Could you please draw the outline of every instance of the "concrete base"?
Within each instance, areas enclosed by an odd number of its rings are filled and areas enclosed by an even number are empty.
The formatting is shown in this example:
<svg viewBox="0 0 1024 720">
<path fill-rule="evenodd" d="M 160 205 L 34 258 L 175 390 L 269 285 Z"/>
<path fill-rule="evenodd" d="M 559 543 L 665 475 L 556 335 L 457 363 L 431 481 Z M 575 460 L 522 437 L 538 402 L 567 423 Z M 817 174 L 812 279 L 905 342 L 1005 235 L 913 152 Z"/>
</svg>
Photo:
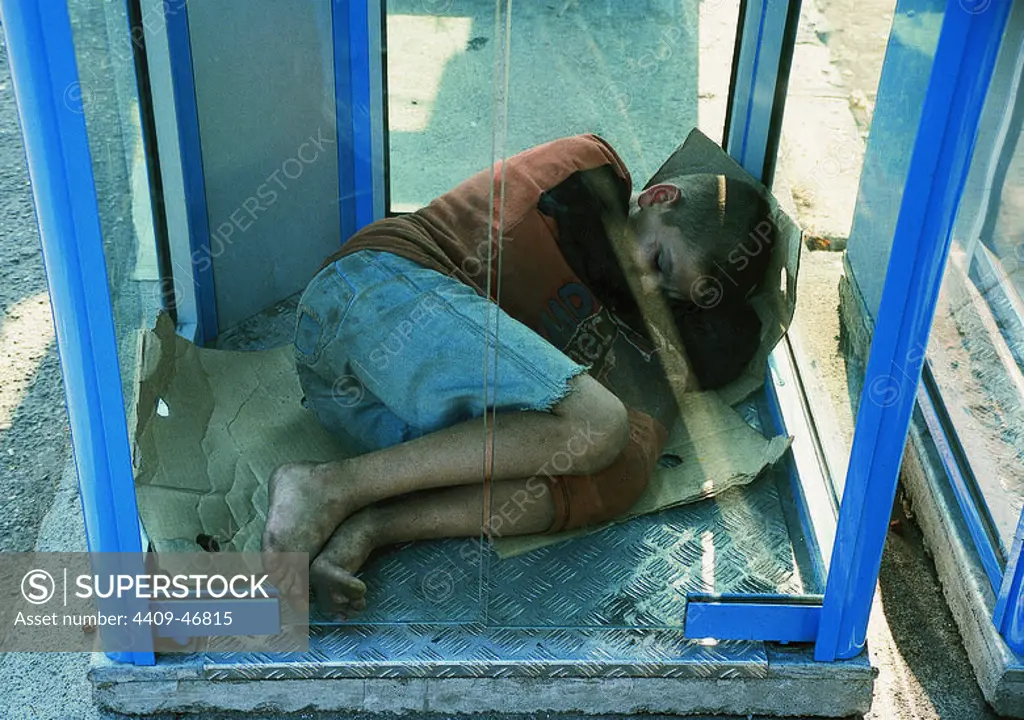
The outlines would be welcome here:
<svg viewBox="0 0 1024 720">
<path fill-rule="evenodd" d="M 912 500 L 916 520 L 931 551 L 946 600 L 957 624 L 977 680 L 985 698 L 998 713 L 1007 717 L 1024 718 L 1024 659 L 1013 652 L 998 633 L 992 621 L 995 598 L 978 556 L 927 429 L 919 417 L 915 416 L 904 456 L 901 477 L 905 490 Z M 840 309 L 845 347 L 848 357 L 862 367 L 866 364 L 873 324 L 864 304 L 849 265 L 840 287 Z"/>
<path fill-rule="evenodd" d="M 393 714 L 562 713 L 597 715 L 635 714 L 846 717 L 866 712 L 870 708 L 875 672 L 864 655 L 850 662 L 814 663 L 810 648 L 768 648 L 767 674 L 763 677 L 721 678 L 674 678 L 660 677 L 573 678 L 488 677 L 466 678 L 347 678 L 313 677 L 301 680 L 216 680 L 202 663 L 134 667 L 114 664 L 97 655 L 90 673 L 97 701 L 106 708 L 128 714 L 222 710 L 261 713 L 328 711 Z"/>
</svg>

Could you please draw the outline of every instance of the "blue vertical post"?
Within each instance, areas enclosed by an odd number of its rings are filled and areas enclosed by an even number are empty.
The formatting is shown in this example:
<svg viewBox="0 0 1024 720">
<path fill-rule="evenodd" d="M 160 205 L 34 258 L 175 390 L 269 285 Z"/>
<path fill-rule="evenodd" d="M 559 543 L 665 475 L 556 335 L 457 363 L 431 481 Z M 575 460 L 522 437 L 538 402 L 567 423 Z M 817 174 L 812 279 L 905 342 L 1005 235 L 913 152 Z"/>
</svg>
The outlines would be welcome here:
<svg viewBox="0 0 1024 720">
<path fill-rule="evenodd" d="M 374 220 L 373 126 L 374 115 L 371 111 L 372 87 L 370 27 L 367 0 L 333 0 L 333 10 L 336 102 L 339 163 L 339 178 L 342 239 L 346 240 L 355 232 Z"/>
<path fill-rule="evenodd" d="M 171 65 L 171 73 L 183 176 L 191 259 L 189 271 L 195 290 L 197 311 L 196 318 L 196 336 L 202 344 L 212 343 L 219 333 L 213 270 L 211 259 L 209 222 L 203 166 L 199 120 L 188 19 L 188 6 L 183 0 L 179 3 L 164 2 L 163 7 L 165 28 Z"/>
<path fill-rule="evenodd" d="M 950 244 L 952 227 L 972 155 L 978 123 L 1008 15 L 1009 3 L 995 2 L 972 14 L 961 1 L 948 2 L 911 158 L 865 378 L 815 650 L 816 660 L 850 659 L 862 651 L 903 452 L 932 321 Z"/>
<path fill-rule="evenodd" d="M 795 37 L 801 4 L 800 0 L 748 0 L 742 17 L 741 38 L 738 50 L 725 129 L 725 149 L 750 174 L 770 187 L 774 171 Z"/>
<path fill-rule="evenodd" d="M 1021 512 L 1001 586 L 998 590 L 998 597 L 993 614 L 994 624 L 1010 647 L 1017 653 L 1024 655 L 1024 511 Z"/>
<path fill-rule="evenodd" d="M 89 548 L 91 552 L 141 552 L 141 542 L 114 327 L 85 120 L 80 107 L 71 107 L 69 90 L 79 86 L 71 26 L 65 3 L 45 0 L 3 0 L 0 6 L 15 94 L 18 105 L 50 293 Z M 111 653 L 115 660 L 153 664 L 153 652 Z"/>
</svg>

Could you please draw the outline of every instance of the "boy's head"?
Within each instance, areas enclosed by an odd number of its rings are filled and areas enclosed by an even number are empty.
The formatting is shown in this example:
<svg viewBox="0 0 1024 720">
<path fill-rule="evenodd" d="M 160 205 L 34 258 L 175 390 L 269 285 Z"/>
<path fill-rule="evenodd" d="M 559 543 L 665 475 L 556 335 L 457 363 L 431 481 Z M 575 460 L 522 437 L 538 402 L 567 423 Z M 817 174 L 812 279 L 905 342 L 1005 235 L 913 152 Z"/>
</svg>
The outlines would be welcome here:
<svg viewBox="0 0 1024 720">
<path fill-rule="evenodd" d="M 761 322 L 747 300 L 764 281 L 775 241 L 775 227 L 770 218 L 770 207 L 762 191 L 753 184 L 713 174 L 694 174 L 674 178 L 651 185 L 636 197 L 629 217 L 637 242 L 637 255 L 644 282 L 651 290 L 658 286 L 666 296 L 694 371 L 703 389 L 717 389 L 739 377 L 756 353 L 760 343 Z"/>
<path fill-rule="evenodd" d="M 637 256 L 646 283 L 659 287 L 672 299 L 684 305 L 692 305 L 700 308 L 741 302 L 759 286 L 765 275 L 774 242 L 774 227 L 769 217 L 769 206 L 762 192 L 753 184 L 713 174 L 695 174 L 676 177 L 650 186 L 636 197 L 629 217 L 637 240 Z"/>
</svg>

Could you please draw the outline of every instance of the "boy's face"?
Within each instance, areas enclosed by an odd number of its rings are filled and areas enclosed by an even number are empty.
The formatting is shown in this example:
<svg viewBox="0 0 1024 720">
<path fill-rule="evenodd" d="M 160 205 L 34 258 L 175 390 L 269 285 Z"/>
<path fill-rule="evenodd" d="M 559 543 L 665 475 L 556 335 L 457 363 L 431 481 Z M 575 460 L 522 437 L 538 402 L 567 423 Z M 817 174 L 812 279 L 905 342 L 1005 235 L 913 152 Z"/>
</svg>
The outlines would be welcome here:
<svg viewBox="0 0 1024 720">
<path fill-rule="evenodd" d="M 630 217 L 630 223 L 637 239 L 636 257 L 644 287 L 648 292 L 657 288 L 671 296 L 681 299 L 690 299 L 691 291 L 700 278 L 704 257 L 700 247 L 685 236 L 680 228 L 665 221 L 667 212 L 682 199 L 682 191 L 677 185 L 665 183 L 648 188 L 636 198 L 637 205 Z"/>
</svg>

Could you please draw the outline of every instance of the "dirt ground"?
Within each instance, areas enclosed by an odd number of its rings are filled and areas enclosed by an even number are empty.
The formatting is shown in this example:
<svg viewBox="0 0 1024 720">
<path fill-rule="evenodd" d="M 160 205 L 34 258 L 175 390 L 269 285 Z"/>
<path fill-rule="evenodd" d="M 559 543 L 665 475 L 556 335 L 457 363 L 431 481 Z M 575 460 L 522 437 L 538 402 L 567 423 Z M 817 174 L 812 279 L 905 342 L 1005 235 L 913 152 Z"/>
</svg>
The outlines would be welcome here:
<svg viewBox="0 0 1024 720">
<path fill-rule="evenodd" d="M 69 452 L 67 422 L 41 255 L 5 52 L 0 47 L 0 509 L 0 551 L 26 551 L 34 548 L 40 522 L 52 503 L 61 470 Z M 870 720 L 950 720 L 995 718 L 982 699 L 930 559 L 914 524 L 904 517 L 901 532 L 889 534 L 869 640 L 879 673 Z M 819 0 L 818 4 L 828 24 L 818 35 L 826 42 L 847 88 L 850 106 L 859 127 L 866 128 L 874 102 L 874 91 L 889 24 L 879 14 L 878 0 Z M 839 253 L 812 254 L 802 283 L 810 283 L 807 298 L 813 298 L 816 314 L 813 352 L 826 367 L 823 383 L 845 394 L 845 371 L 835 339 Z M 4 707 L 0 689 L 0 715 L 7 717 L 116 717 L 108 713 L 98 713 L 84 697 L 80 708 L 65 708 L 58 714 Z M 48 673 L 46 663 L 32 663 L 38 673 Z M 0 688 L 7 672 L 0 657 Z M 847 419 L 841 429 L 845 435 L 851 426 Z"/>
<path fill-rule="evenodd" d="M 827 44 L 833 61 L 840 69 L 840 74 L 849 91 L 849 103 L 859 126 L 866 130 L 869 126 L 875 103 L 877 85 L 887 43 L 895 2 L 883 0 L 871 0 L 865 3 L 854 0 L 817 0 L 816 4 L 826 18 L 823 41 Z"/>
<path fill-rule="evenodd" d="M 53 338 L 54 332 L 32 200 L 5 52 L 0 51 L 0 508 L 0 551 L 32 551 L 39 525 L 53 498 L 69 449 L 63 389 Z"/>
</svg>

